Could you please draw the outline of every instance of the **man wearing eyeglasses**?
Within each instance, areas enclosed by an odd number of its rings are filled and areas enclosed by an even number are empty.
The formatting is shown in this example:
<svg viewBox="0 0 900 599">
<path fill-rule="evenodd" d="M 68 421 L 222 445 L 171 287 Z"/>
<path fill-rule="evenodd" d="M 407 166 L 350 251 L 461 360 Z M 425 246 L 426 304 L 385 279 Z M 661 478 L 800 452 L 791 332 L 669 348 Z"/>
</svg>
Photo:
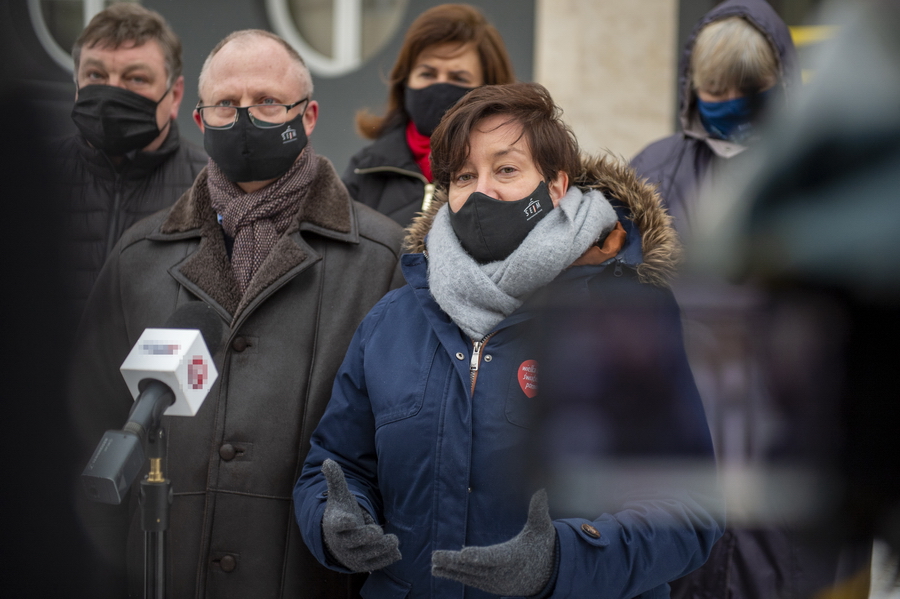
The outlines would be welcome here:
<svg viewBox="0 0 900 599">
<path fill-rule="evenodd" d="M 183 97 L 181 42 L 160 14 L 133 3 L 114 4 L 94 16 L 73 46 L 76 96 L 71 116 L 79 132 L 56 146 L 54 175 L 59 175 L 65 210 L 65 253 L 68 297 L 75 322 L 109 252 L 124 231 L 139 220 L 173 204 L 191 184 L 207 161 L 202 150 L 180 138 L 175 120 Z"/>
<path fill-rule="evenodd" d="M 281 38 L 259 29 L 234 32 L 215 47 L 204 64 L 199 83 L 200 102 L 194 114 L 210 158 L 207 166 L 172 208 L 144 220 L 124 234 L 104 268 L 86 308 L 78 345 L 99 350 L 79 356 L 74 368 L 72 410 L 87 455 L 107 429 L 120 429 L 133 401 L 117 369 L 145 327 L 161 326 L 172 312 L 187 302 L 205 302 L 223 319 L 226 331 L 223 350 L 214 358 L 219 375 L 195 418 L 163 417 L 169 450 L 164 476 L 172 481 L 174 492 L 169 533 L 170 597 L 352 597 L 360 580 L 322 568 L 307 551 L 292 516 L 291 492 L 309 446 L 310 437 L 326 405 L 336 371 L 357 325 L 383 294 L 400 283 L 396 269 L 403 230 L 392 220 L 350 199 L 330 161 L 316 154 L 309 143 L 319 112 L 310 75 L 301 57 Z M 111 589 L 111 596 L 141 596 L 143 548 L 138 511 L 98 504 L 91 506 L 91 528 L 110 559 L 112 574 L 127 572 L 127 580 Z"/>
</svg>

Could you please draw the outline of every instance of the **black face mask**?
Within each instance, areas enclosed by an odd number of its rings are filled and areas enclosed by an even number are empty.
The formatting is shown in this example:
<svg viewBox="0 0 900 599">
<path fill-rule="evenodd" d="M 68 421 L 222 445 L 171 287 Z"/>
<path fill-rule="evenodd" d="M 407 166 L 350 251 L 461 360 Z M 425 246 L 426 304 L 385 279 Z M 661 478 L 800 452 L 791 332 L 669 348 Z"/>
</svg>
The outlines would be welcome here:
<svg viewBox="0 0 900 599">
<path fill-rule="evenodd" d="M 204 146 L 208 155 L 232 182 L 249 182 L 276 179 L 287 172 L 308 142 L 303 123 L 305 111 L 293 119 L 273 128 L 261 129 L 252 123 L 246 107 L 238 109 L 237 121 L 230 129 L 213 129 L 207 126 L 204 135 Z"/>
<path fill-rule="evenodd" d="M 520 245 L 537 223 L 554 208 L 546 183 L 541 181 L 535 190 L 526 198 L 516 201 L 503 201 L 492 198 L 480 192 L 472 193 L 457 213 L 450 210 L 450 223 L 462 246 L 475 260 L 482 264 L 505 259 Z"/>
<path fill-rule="evenodd" d="M 421 89 L 405 88 L 404 107 L 421 135 L 430 136 L 439 124 L 445 112 L 450 108 L 472 89 L 448 83 L 436 83 Z"/>
<path fill-rule="evenodd" d="M 132 91 L 118 87 L 97 84 L 81 87 L 71 115 L 76 126 L 91 146 L 112 155 L 123 155 L 131 151 L 143 148 L 153 142 L 162 132 L 157 125 L 156 114 L 158 105 L 171 89 L 171 86 L 159 101 L 154 101 Z"/>
</svg>

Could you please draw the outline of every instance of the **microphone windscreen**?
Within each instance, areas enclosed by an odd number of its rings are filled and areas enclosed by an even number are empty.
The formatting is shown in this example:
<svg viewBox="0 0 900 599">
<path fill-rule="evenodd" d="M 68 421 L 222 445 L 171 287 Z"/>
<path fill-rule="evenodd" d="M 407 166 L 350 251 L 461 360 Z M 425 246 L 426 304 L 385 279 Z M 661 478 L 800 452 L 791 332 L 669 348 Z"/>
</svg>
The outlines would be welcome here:
<svg viewBox="0 0 900 599">
<path fill-rule="evenodd" d="M 191 301 L 179 307 L 161 328 L 178 329 L 197 329 L 201 333 L 211 356 L 215 356 L 223 343 L 223 320 L 214 310 L 211 306 L 201 301 Z"/>
</svg>

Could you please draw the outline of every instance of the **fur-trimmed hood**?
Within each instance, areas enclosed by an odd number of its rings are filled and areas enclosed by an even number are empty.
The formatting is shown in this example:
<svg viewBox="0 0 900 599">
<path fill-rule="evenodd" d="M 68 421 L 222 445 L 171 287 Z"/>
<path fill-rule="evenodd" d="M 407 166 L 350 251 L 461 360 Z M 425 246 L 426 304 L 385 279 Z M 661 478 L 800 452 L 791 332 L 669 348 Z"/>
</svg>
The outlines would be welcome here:
<svg viewBox="0 0 900 599">
<path fill-rule="evenodd" d="M 655 187 L 638 178 L 634 170 L 622 162 L 608 155 L 589 156 L 584 154 L 581 159 L 581 171 L 571 183 L 583 189 L 597 189 L 609 200 L 616 199 L 628 208 L 628 217 L 640 231 L 643 262 L 636 267 L 641 281 L 664 287 L 674 274 L 681 254 L 681 245 L 672 226 L 672 219 L 662 206 L 660 197 Z M 446 190 L 439 189 L 427 210 L 416 217 L 408 228 L 403 251 L 421 254 L 425 249 L 425 237 L 430 230 L 436 213 L 448 201 Z"/>
</svg>

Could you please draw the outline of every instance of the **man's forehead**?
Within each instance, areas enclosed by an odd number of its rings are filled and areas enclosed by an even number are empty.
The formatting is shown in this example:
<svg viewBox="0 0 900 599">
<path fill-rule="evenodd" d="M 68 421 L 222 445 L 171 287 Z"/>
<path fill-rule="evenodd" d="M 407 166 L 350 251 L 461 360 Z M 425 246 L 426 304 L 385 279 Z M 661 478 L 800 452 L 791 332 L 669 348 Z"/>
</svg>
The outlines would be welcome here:
<svg viewBox="0 0 900 599">
<path fill-rule="evenodd" d="M 255 95 L 262 95 L 289 92 L 297 94 L 302 93 L 303 81 L 301 77 L 302 68 L 295 60 L 291 58 L 280 44 L 266 38 L 261 38 L 248 43 L 241 39 L 235 40 L 225 45 L 212 58 L 203 82 L 206 89 L 203 94 L 235 93 L 237 87 L 251 92 Z"/>
<path fill-rule="evenodd" d="M 230 61 L 237 56 L 244 56 L 256 54 L 267 56 L 271 59 L 278 61 L 289 58 L 287 51 L 282 45 L 275 40 L 268 37 L 252 34 L 235 38 L 222 46 L 213 58 L 213 62 L 220 60 Z"/>
<path fill-rule="evenodd" d="M 116 45 L 110 40 L 99 40 L 91 45 L 83 47 L 81 53 L 81 61 L 89 60 L 103 62 L 111 61 L 122 62 L 148 62 L 165 63 L 165 57 L 157 41 L 152 39 L 138 45 L 135 40 L 127 40 L 120 44 Z"/>
</svg>

